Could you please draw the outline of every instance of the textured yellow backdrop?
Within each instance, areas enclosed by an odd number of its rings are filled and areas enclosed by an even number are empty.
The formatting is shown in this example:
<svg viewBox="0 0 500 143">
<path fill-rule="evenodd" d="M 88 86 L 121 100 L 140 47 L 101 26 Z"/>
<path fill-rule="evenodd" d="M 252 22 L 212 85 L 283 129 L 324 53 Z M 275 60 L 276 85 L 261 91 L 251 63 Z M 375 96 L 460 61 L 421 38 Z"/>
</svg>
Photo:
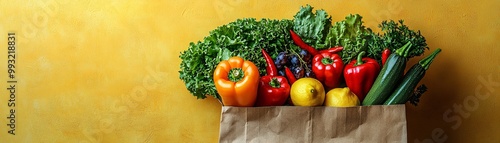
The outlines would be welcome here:
<svg viewBox="0 0 500 143">
<path fill-rule="evenodd" d="M 283 19 L 291 19 L 301 5 L 310 4 L 317 9 L 325 9 L 336 22 L 352 12 L 362 14 L 367 26 L 375 29 L 376 24 L 386 19 L 404 19 L 411 28 L 420 30 L 427 38 L 430 49 L 442 48 L 443 52 L 439 55 L 422 82 L 430 88 L 418 107 L 407 105 L 409 142 L 434 141 L 444 140 L 448 142 L 482 142 L 499 141 L 500 117 L 498 110 L 500 88 L 500 1 L 454 1 L 412 0 L 403 2 L 396 0 L 372 1 L 334 1 L 306 0 L 259 1 L 225 0 L 169 1 L 112 1 L 88 0 L 75 2 L 44 0 L 40 1 L 0 1 L 0 44 L 3 50 L 0 55 L 1 76 L 0 117 L 0 142 L 75 142 L 79 143 L 96 142 L 217 142 L 221 105 L 212 98 L 198 100 L 188 92 L 179 78 L 179 53 L 187 48 L 189 43 L 200 40 L 218 26 L 244 17 Z M 8 99 L 7 82 L 7 32 L 15 32 L 17 37 L 16 75 L 18 79 L 16 101 L 16 136 L 7 133 Z"/>
</svg>

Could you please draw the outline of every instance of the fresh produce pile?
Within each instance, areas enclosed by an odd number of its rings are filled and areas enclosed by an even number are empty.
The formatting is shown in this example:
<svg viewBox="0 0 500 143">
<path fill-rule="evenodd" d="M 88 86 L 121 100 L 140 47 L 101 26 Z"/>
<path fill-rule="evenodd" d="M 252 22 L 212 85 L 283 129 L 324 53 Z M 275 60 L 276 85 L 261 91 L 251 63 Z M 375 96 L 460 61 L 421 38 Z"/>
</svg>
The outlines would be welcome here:
<svg viewBox="0 0 500 143">
<path fill-rule="evenodd" d="M 300 8 L 293 20 L 284 19 L 280 20 L 263 19 L 259 20 L 250 18 L 240 19 L 217 28 L 201 41 L 190 43 L 189 48 L 181 53 L 180 76 L 189 91 L 195 96 L 200 99 L 212 96 L 218 99 L 226 106 L 279 106 L 283 105 L 316 106 L 324 105 L 334 106 L 380 105 L 403 104 L 409 101 L 416 104 L 426 88 L 423 84 L 415 89 L 435 57 L 441 50 L 437 49 L 430 55 L 422 59 L 405 73 L 406 64 L 411 58 L 421 56 L 428 49 L 425 38 L 417 31 L 412 30 L 404 24 L 403 20 L 396 21 L 384 21 L 378 25 L 382 33 L 376 33 L 364 26 L 361 15 L 348 15 L 344 20 L 333 23 L 330 16 L 323 10 L 317 10 L 313 13 L 313 7 L 308 5 Z"/>
</svg>

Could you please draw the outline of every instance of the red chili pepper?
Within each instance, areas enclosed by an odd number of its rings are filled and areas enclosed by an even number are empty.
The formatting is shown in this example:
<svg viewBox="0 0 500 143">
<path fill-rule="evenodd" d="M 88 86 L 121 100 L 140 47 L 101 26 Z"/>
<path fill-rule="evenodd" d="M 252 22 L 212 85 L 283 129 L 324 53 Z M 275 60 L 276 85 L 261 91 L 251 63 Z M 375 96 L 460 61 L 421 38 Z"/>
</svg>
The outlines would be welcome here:
<svg viewBox="0 0 500 143">
<path fill-rule="evenodd" d="M 278 76 L 277 68 L 276 67 L 272 59 L 266 51 L 262 49 L 262 52 L 266 61 L 267 65 L 266 67 L 267 75 L 262 77 L 260 81 L 260 83 L 258 91 L 258 95 L 256 103 L 256 106 L 279 106 L 285 104 L 289 96 L 290 90 L 290 84 L 289 86 L 288 81 L 285 77 L 281 76 Z"/>
<path fill-rule="evenodd" d="M 292 84 L 297 80 L 295 76 L 292 72 L 288 67 L 285 67 L 285 74 L 288 80 L 290 85 Z"/>
<path fill-rule="evenodd" d="M 337 53 L 344 49 L 343 48 L 343 47 L 338 46 L 323 50 L 319 51 L 317 50 L 313 47 L 304 42 L 293 30 L 290 30 L 291 35 L 292 39 L 296 45 L 300 47 L 301 49 L 305 50 L 310 53 L 310 54 L 314 56 L 315 55 L 325 52 L 332 53 Z"/>
<path fill-rule="evenodd" d="M 389 56 L 390 56 L 391 52 L 389 48 L 386 48 L 382 53 L 382 65 L 384 65 Z"/>
<path fill-rule="evenodd" d="M 343 47 L 333 47 L 331 48 L 319 51 L 319 53 L 327 52 L 330 53 L 337 53 L 343 50 Z"/>
<path fill-rule="evenodd" d="M 341 58 L 338 54 L 334 53 L 324 52 L 313 57 L 312 66 L 312 70 L 318 80 L 323 83 L 324 86 L 327 91 L 336 87 L 339 86 L 343 72 L 343 69 L 344 65 Z"/>
<path fill-rule="evenodd" d="M 362 101 L 371 88 L 381 69 L 380 65 L 379 64 L 375 59 L 369 58 L 368 57 L 362 58 L 365 53 L 363 50 L 358 56 L 357 59 L 353 60 L 348 64 L 345 66 L 344 75 L 345 80 L 346 84 L 355 95 L 357 95 L 358 99 Z"/>
<path fill-rule="evenodd" d="M 298 34 L 297 34 L 292 30 L 290 30 L 290 32 L 292 39 L 296 45 L 300 47 L 300 48 L 305 50 L 311 54 L 313 55 L 317 55 L 318 53 L 318 52 L 314 47 L 310 46 L 302 40 Z"/>
<path fill-rule="evenodd" d="M 295 76 L 292 72 L 288 67 L 285 67 L 285 74 L 288 80 L 290 85 L 291 85 L 297 80 Z M 293 106 L 293 102 L 292 102 L 290 97 L 288 98 L 286 103 L 287 103 L 292 106 Z"/>
</svg>

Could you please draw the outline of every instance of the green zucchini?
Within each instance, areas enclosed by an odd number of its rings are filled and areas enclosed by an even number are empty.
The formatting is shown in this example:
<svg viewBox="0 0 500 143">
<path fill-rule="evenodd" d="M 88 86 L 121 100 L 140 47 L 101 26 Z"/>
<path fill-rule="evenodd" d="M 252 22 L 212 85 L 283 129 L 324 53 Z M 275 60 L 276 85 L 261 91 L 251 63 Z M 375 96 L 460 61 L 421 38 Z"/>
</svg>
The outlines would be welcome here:
<svg viewBox="0 0 500 143">
<path fill-rule="evenodd" d="M 416 87 L 417 85 L 424 76 L 426 71 L 430 66 L 433 60 L 441 50 L 439 48 L 436 50 L 431 54 L 425 58 L 419 61 L 420 62 L 411 67 L 405 75 L 402 81 L 397 87 L 396 89 L 389 98 L 389 99 L 385 101 L 384 105 L 403 104 L 407 102 L 410 96 Z"/>
<path fill-rule="evenodd" d="M 378 105 L 383 104 L 392 92 L 403 75 L 406 67 L 407 57 L 409 52 L 411 48 L 411 44 L 409 41 L 407 44 L 397 50 L 389 56 L 387 60 L 373 84 L 371 89 L 370 89 L 362 103 L 362 105 Z"/>
</svg>

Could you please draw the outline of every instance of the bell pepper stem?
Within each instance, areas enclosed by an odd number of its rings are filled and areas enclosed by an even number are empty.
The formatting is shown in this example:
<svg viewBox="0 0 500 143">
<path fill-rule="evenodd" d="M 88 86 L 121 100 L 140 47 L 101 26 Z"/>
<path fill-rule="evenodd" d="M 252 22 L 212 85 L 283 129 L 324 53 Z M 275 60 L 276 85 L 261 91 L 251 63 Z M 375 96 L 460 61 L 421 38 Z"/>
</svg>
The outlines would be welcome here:
<svg viewBox="0 0 500 143">
<path fill-rule="evenodd" d="M 356 64 L 354 64 L 354 66 L 358 66 L 363 64 L 364 62 L 363 63 L 362 59 L 365 54 L 365 51 L 363 51 L 358 54 Z"/>
<path fill-rule="evenodd" d="M 331 58 L 325 57 L 320 61 L 325 65 L 332 64 L 333 62 L 333 60 Z"/>
<path fill-rule="evenodd" d="M 441 51 L 441 49 L 439 48 L 437 49 L 432 53 L 430 55 L 419 61 L 419 63 L 426 71 L 429 68 L 434 59 Z"/>
<path fill-rule="evenodd" d="M 272 78 L 270 82 L 269 83 L 270 86 L 274 88 L 278 88 L 282 86 L 281 85 L 277 78 Z"/>
<path fill-rule="evenodd" d="M 229 80 L 233 82 L 237 82 L 241 80 L 244 76 L 243 70 L 240 68 L 233 68 L 229 71 L 228 78 Z"/>
<path fill-rule="evenodd" d="M 395 53 L 403 57 L 408 57 L 410 49 L 411 49 L 412 45 L 411 41 L 410 43 L 409 41 L 408 43 L 401 47 L 402 48 L 397 49 Z"/>
</svg>

